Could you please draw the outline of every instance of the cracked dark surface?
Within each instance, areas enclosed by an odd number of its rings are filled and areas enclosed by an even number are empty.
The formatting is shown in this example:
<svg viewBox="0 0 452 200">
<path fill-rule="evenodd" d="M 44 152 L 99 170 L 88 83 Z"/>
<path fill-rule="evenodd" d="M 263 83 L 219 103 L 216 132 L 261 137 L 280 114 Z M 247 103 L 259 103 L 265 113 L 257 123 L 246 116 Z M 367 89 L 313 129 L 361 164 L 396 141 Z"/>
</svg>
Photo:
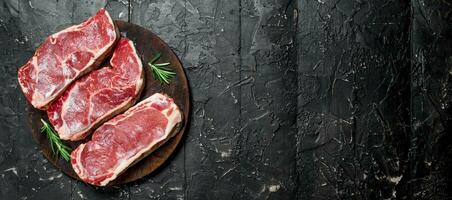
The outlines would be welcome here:
<svg viewBox="0 0 452 200">
<path fill-rule="evenodd" d="M 446 0 L 277 0 L 208 0 L 119 0 L 109 1 L 101 0 L 76 2 L 68 0 L 0 0 L 0 92 L 0 199 L 391 199 L 446 199 L 451 197 L 452 134 L 452 1 Z M 96 188 L 71 179 L 57 170 L 42 156 L 27 127 L 26 104 L 17 83 L 16 69 L 27 60 L 46 36 L 72 24 L 80 22 L 101 7 L 105 7 L 114 18 L 138 24 L 155 32 L 170 45 L 182 61 L 190 83 L 193 107 L 190 128 L 179 150 L 165 165 L 154 173 L 134 183 L 110 188 Z"/>
</svg>

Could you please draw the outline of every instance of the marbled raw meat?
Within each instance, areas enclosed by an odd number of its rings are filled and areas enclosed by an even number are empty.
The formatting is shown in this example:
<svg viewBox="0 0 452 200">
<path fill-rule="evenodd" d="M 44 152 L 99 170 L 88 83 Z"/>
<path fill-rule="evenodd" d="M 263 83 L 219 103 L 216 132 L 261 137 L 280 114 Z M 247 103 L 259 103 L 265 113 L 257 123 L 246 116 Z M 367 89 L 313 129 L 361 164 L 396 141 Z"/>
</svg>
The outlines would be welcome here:
<svg viewBox="0 0 452 200">
<path fill-rule="evenodd" d="M 18 71 L 18 80 L 24 94 L 28 101 L 36 108 L 44 110 L 48 108 L 48 105 L 54 100 L 73 82 L 78 78 L 99 66 L 105 57 L 110 51 L 119 37 L 118 29 L 117 28 L 106 10 L 100 9 L 96 15 L 88 19 L 81 24 L 72 26 L 50 36 L 38 47 L 33 57 L 24 65 Z"/>
<path fill-rule="evenodd" d="M 182 119 L 182 115 L 178 107 L 171 98 L 163 94 L 157 93 L 142 101 L 122 114 L 119 115 L 100 126 L 93 134 L 91 140 L 84 144 L 79 145 L 71 154 L 71 163 L 74 170 L 82 180 L 90 184 L 103 186 L 107 184 L 132 165 L 149 154 L 177 133 L 176 130 Z"/>
<path fill-rule="evenodd" d="M 59 135 L 61 139 L 74 141 L 83 139 L 102 123 L 114 116 L 124 111 L 136 102 L 144 85 L 144 73 L 142 63 L 136 52 L 133 42 L 126 38 L 121 38 L 115 47 L 110 62 L 110 66 L 106 66 L 92 72 L 81 78 L 75 82 L 56 100 L 48 108 L 47 113 L 50 121 Z"/>
</svg>

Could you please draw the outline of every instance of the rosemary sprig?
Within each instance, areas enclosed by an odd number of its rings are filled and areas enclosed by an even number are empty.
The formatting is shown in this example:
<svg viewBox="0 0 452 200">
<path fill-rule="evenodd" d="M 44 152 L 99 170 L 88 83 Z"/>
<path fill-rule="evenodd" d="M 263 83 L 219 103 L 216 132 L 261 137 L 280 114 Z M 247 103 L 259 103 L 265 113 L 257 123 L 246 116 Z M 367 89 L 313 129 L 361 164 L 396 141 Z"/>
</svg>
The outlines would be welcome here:
<svg viewBox="0 0 452 200">
<path fill-rule="evenodd" d="M 42 118 L 41 121 L 43 124 L 42 128 L 41 129 L 41 133 L 45 133 L 50 142 L 53 153 L 58 156 L 59 154 L 64 160 L 69 161 L 70 159 L 70 154 L 71 148 L 63 144 L 59 137 L 54 131 L 50 125 L 50 124 L 45 121 Z"/>
<path fill-rule="evenodd" d="M 171 63 L 161 63 L 155 64 L 155 63 L 161 56 L 161 54 L 159 52 L 148 64 L 151 68 L 153 73 L 154 79 L 159 80 L 163 85 L 164 83 L 168 84 L 170 83 L 170 79 L 173 78 L 176 73 L 171 69 L 167 67 Z"/>
</svg>

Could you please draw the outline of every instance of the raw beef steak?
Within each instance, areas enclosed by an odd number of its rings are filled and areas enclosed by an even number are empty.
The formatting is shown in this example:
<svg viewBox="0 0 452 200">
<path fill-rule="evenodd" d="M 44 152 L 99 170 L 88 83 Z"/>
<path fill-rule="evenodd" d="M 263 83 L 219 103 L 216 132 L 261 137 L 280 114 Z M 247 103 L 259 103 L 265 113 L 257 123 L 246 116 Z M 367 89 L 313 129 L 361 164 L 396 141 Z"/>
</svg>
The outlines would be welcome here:
<svg viewBox="0 0 452 200">
<path fill-rule="evenodd" d="M 99 125 L 105 121 L 127 109 L 136 102 L 143 87 L 144 83 L 144 75 L 142 63 L 131 40 L 125 38 L 121 38 L 115 47 L 110 62 L 111 67 L 103 67 L 88 74 L 75 82 L 56 100 L 48 107 L 47 114 L 50 121 L 59 135 L 61 139 L 76 141 L 84 138 Z"/>
<path fill-rule="evenodd" d="M 119 115 L 102 125 L 93 133 L 92 140 L 79 146 L 71 154 L 71 163 L 73 168 L 81 179 L 90 184 L 103 186 L 107 184 L 132 165 L 149 154 L 177 133 L 182 117 L 180 110 L 173 100 L 164 94 L 156 93 L 131 108 L 123 114 Z"/>
<path fill-rule="evenodd" d="M 50 36 L 38 47 L 33 57 L 24 65 L 18 71 L 18 79 L 23 92 L 30 103 L 36 108 L 45 110 L 51 102 L 57 98 L 69 85 L 79 77 L 99 66 L 105 57 L 113 47 L 119 37 L 118 30 L 106 10 L 101 9 L 97 14 L 86 21 L 78 25 L 72 26 Z"/>
</svg>

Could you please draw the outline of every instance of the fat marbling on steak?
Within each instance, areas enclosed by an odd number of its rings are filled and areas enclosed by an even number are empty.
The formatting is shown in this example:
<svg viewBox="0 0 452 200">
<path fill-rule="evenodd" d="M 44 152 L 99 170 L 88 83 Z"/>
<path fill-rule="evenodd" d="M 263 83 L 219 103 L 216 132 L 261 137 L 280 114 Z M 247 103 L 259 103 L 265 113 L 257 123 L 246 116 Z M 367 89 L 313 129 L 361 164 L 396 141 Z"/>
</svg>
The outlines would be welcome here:
<svg viewBox="0 0 452 200">
<path fill-rule="evenodd" d="M 61 139 L 74 141 L 83 139 L 88 135 L 98 126 L 115 115 L 124 111 L 134 104 L 138 98 L 144 85 L 144 73 L 142 63 L 136 52 L 133 42 L 126 38 L 120 38 L 113 51 L 113 54 L 110 60 L 110 66 L 106 66 L 99 69 L 95 70 L 76 81 L 56 100 L 48 107 L 47 114 L 50 121 L 59 135 Z"/>
<path fill-rule="evenodd" d="M 71 163 L 74 170 L 82 180 L 90 184 L 102 186 L 106 185 L 129 167 L 141 159 L 149 154 L 177 133 L 176 129 L 182 120 L 182 115 L 178 107 L 171 98 L 163 94 L 157 93 L 142 101 L 122 114 L 117 116 L 100 126 L 92 135 L 92 140 L 77 147 L 71 154 Z"/>
<path fill-rule="evenodd" d="M 106 10 L 100 9 L 96 15 L 88 19 L 81 24 L 72 26 L 50 36 L 38 47 L 31 59 L 18 70 L 18 80 L 23 92 L 30 103 L 36 108 L 45 110 L 51 102 L 57 98 L 68 86 L 78 78 L 99 66 L 105 57 L 113 47 L 119 36 L 117 28 Z"/>
</svg>

